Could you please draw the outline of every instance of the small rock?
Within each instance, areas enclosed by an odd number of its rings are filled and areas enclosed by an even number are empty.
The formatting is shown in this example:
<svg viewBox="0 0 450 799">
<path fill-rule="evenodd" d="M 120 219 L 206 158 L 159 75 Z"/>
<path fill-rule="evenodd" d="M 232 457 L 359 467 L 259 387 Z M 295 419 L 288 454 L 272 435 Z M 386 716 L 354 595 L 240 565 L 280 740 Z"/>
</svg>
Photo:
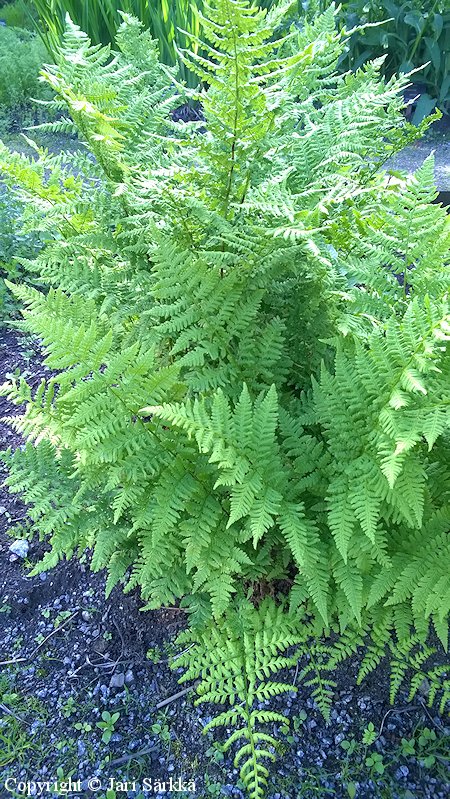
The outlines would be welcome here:
<svg viewBox="0 0 450 799">
<path fill-rule="evenodd" d="M 7 509 L 5 506 L 0 506 L 0 515 L 4 515 L 2 514 L 6 513 Z"/>
<path fill-rule="evenodd" d="M 21 558 L 26 558 L 29 550 L 29 542 L 25 539 L 17 539 L 10 545 L 9 550 L 14 554 Z"/>
<path fill-rule="evenodd" d="M 83 621 L 87 622 L 89 621 L 91 617 L 89 612 L 85 610 L 83 610 L 81 615 L 83 620 Z"/>
<path fill-rule="evenodd" d="M 407 777 L 409 773 L 409 769 L 406 765 L 402 765 L 397 769 L 396 774 L 397 779 L 399 779 Z"/>
<path fill-rule="evenodd" d="M 134 682 L 134 675 L 132 670 L 130 669 L 128 669 L 125 675 L 125 677 L 124 679 L 126 684 L 129 685 Z"/>
<path fill-rule="evenodd" d="M 83 756 L 86 752 L 86 747 L 83 741 L 78 739 L 77 744 L 77 749 L 78 757 L 83 757 Z"/>
<path fill-rule="evenodd" d="M 39 574 L 39 578 L 41 581 L 45 581 L 47 578 L 47 573 L 45 572 L 40 572 Z"/>
<path fill-rule="evenodd" d="M 113 689 L 119 690 L 123 688 L 125 680 L 125 675 L 122 673 L 116 673 L 114 674 L 113 674 L 110 680 L 109 686 L 112 690 Z"/>
</svg>

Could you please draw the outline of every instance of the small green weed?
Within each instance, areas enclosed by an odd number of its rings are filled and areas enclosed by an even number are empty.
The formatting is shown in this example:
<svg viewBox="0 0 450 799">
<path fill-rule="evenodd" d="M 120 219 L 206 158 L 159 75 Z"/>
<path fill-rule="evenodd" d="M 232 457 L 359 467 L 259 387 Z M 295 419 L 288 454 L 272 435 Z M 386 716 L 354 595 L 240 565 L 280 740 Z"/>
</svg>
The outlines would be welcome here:
<svg viewBox="0 0 450 799">
<path fill-rule="evenodd" d="M 31 722 L 36 720 L 45 721 L 45 711 L 41 704 L 32 697 L 23 697 L 13 689 L 8 677 L 2 676 L 0 680 L 0 702 L 3 711 L 0 720 L 0 767 L 5 767 L 14 763 L 22 765 L 28 761 L 31 752 L 39 750 L 40 742 L 39 735 L 31 734 L 29 729 Z"/>
<path fill-rule="evenodd" d="M 147 650 L 146 657 L 149 661 L 155 664 L 158 664 L 161 660 L 162 659 L 162 655 L 161 650 L 157 647 L 152 647 Z"/>
<path fill-rule="evenodd" d="M 155 722 L 151 727 L 152 732 L 158 737 L 159 737 L 161 741 L 165 743 L 169 743 L 171 739 L 171 733 L 164 716 L 162 715 L 159 721 Z"/>
<path fill-rule="evenodd" d="M 207 798 L 208 797 L 221 797 L 221 783 L 216 781 L 211 780 L 207 773 L 205 776 L 205 781 L 204 785 Z"/>
<path fill-rule="evenodd" d="M 102 737 L 102 741 L 107 744 L 110 740 L 115 730 L 115 726 L 120 717 L 120 713 L 116 712 L 112 714 L 108 711 L 102 711 L 102 721 L 96 723 L 96 726 L 103 731 Z"/>
<path fill-rule="evenodd" d="M 92 725 L 88 722 L 77 722 L 73 725 L 76 730 L 84 732 L 88 732 L 92 731 Z"/>
<path fill-rule="evenodd" d="M 61 712 L 64 717 L 68 718 L 72 715 L 77 712 L 77 707 L 74 699 L 71 695 L 63 704 L 61 707 Z"/>
<path fill-rule="evenodd" d="M 208 749 L 205 754 L 214 762 L 218 764 L 222 763 L 224 759 L 223 748 L 219 742 L 215 741 Z"/>
</svg>

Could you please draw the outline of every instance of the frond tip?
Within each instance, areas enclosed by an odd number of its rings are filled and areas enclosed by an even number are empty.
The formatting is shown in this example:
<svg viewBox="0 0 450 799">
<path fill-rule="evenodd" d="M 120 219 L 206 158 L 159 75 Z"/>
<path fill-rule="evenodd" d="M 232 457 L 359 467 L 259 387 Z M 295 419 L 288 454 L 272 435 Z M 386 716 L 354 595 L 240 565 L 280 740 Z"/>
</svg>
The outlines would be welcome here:
<svg viewBox="0 0 450 799">
<path fill-rule="evenodd" d="M 197 634 L 190 631 L 179 636 L 179 644 L 193 643 L 188 652 L 183 653 L 174 660 L 173 667 L 185 666 L 187 670 L 179 682 L 198 679 L 196 704 L 204 702 L 223 705 L 229 704 L 229 708 L 212 719 L 205 727 L 204 732 L 220 726 L 232 726 L 234 730 L 224 743 L 224 751 L 236 747 L 234 762 L 251 799 L 263 799 L 269 773 L 264 761 L 274 761 L 278 743 L 270 731 L 274 725 L 288 725 L 289 721 L 284 715 L 264 705 L 271 699 L 284 693 L 297 691 L 293 685 L 270 679 L 274 675 L 294 664 L 292 651 L 302 638 L 298 633 L 298 622 L 270 599 L 266 599 L 256 608 L 245 599 L 235 601 L 219 624 L 215 624 Z"/>
</svg>

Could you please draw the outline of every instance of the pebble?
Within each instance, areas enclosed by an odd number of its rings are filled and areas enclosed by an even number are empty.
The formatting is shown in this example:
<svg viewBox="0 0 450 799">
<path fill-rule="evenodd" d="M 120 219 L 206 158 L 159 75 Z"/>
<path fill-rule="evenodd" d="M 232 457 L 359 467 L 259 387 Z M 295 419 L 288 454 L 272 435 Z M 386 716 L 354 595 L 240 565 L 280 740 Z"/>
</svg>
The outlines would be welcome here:
<svg viewBox="0 0 450 799">
<path fill-rule="evenodd" d="M 28 554 L 29 548 L 29 542 L 25 539 L 17 539 L 11 544 L 9 548 L 10 552 L 22 559 L 26 558 Z"/>
<path fill-rule="evenodd" d="M 111 676 L 111 678 L 108 686 L 112 689 L 118 690 L 123 688 L 125 681 L 125 675 L 122 673 L 116 673 Z"/>
<path fill-rule="evenodd" d="M 79 739 L 77 742 L 77 753 L 80 758 L 84 756 L 86 753 L 86 746 L 83 741 Z"/>
<path fill-rule="evenodd" d="M 396 774 L 397 778 L 399 779 L 407 777 L 409 773 L 409 769 L 406 765 L 402 765 L 397 769 Z"/>
</svg>

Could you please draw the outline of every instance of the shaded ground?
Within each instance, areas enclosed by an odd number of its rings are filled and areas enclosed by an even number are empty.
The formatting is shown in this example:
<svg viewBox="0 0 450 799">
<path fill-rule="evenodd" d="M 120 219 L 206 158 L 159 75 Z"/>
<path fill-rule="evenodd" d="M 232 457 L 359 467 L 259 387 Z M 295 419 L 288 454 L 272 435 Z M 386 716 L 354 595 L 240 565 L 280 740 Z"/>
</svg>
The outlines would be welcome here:
<svg viewBox="0 0 450 799">
<path fill-rule="evenodd" d="M 11 554 L 8 533 L 13 524 L 20 524 L 14 536 L 25 537 L 26 511 L 18 498 L 1 491 L 0 504 L 0 799 L 17 795 L 4 789 L 4 779 L 46 780 L 81 779 L 81 797 L 107 797 L 106 791 L 92 792 L 85 781 L 98 775 L 105 789 L 110 778 L 129 782 L 116 796 L 233 797 L 242 797 L 236 768 L 200 731 L 211 709 L 193 707 L 191 695 L 186 695 L 158 709 L 158 704 L 178 691 L 177 675 L 169 670 L 166 659 L 174 652 L 173 638 L 184 622 L 184 614 L 176 609 L 141 613 L 138 593 L 125 597 L 117 588 L 105 602 L 103 574 L 92 575 L 85 563 L 63 563 L 49 573 L 30 578 L 26 569 L 41 556 L 45 545 L 31 541 L 26 561 Z M 350 661 L 338 676 L 338 689 L 330 726 L 326 726 L 305 689 L 278 700 L 277 708 L 287 713 L 293 723 L 282 739 L 280 755 L 271 773 L 270 799 L 298 799 L 302 797 L 350 797 L 354 788 L 361 799 L 443 799 L 449 795 L 447 777 L 450 731 L 444 720 L 426 708 L 421 697 L 408 707 L 402 696 L 393 709 L 387 704 L 388 680 L 386 673 L 376 674 L 361 689 L 353 686 L 358 663 Z M 19 367 L 36 385 L 46 370 L 29 339 L 13 332 L 0 329 L 0 384 Z M 119 713 L 109 743 L 102 742 L 101 713 Z M 21 445 L 19 438 L 3 423 L 0 433 L 0 447 Z M 362 731 L 372 722 L 377 740 L 366 747 L 361 741 Z M 194 779 L 197 792 L 170 791 L 170 776 L 175 787 Z M 0 416 L 20 412 L 0 397 Z M 138 787 L 144 778 L 153 779 L 154 789 L 140 795 Z M 154 782 L 165 781 L 165 793 Z"/>
</svg>

